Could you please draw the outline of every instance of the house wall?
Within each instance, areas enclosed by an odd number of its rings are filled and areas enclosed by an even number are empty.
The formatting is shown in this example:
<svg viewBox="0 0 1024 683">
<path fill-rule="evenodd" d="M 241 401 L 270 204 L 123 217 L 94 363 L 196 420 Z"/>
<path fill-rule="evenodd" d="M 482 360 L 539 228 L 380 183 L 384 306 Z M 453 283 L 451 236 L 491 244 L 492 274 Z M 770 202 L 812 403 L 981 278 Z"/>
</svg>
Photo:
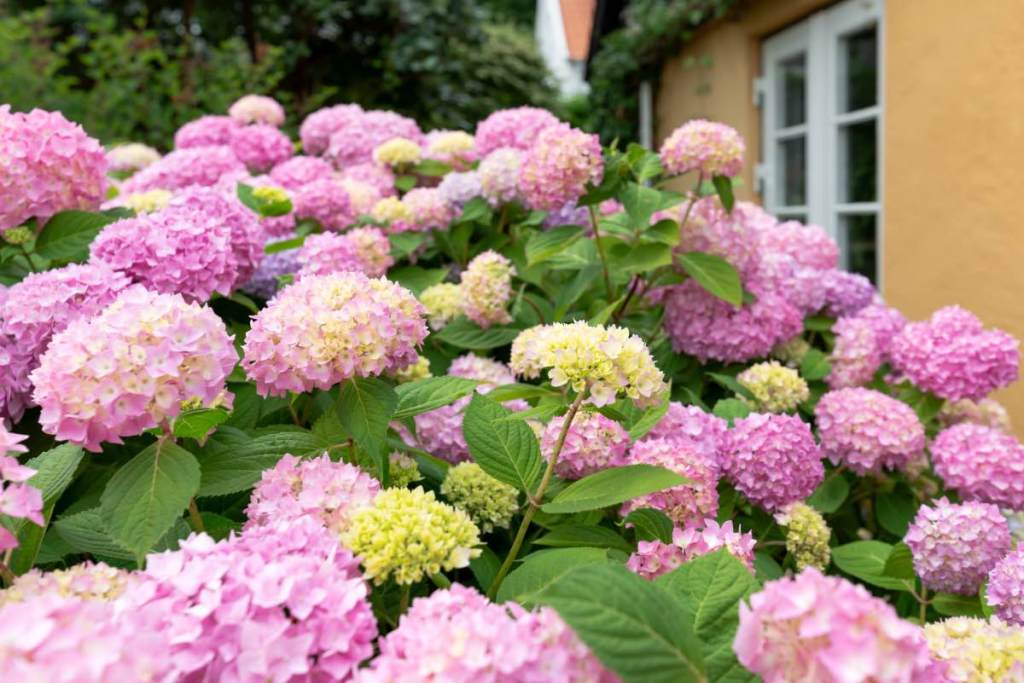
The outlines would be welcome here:
<svg viewBox="0 0 1024 683">
<path fill-rule="evenodd" d="M 988 0 L 972 3 L 968 12 L 958 0 L 886 0 L 885 5 L 883 58 L 884 82 L 882 278 L 885 298 L 912 319 L 923 318 L 941 306 L 957 303 L 975 312 L 987 325 L 1000 327 L 1024 340 L 1024 207 L 1016 164 L 1024 149 L 1024 9 L 1020 0 Z M 753 199 L 753 167 L 760 156 L 760 118 L 752 97 L 753 80 L 759 73 L 760 40 L 832 3 L 827 0 L 761 0 L 742 2 L 728 17 L 702 30 L 681 54 L 665 63 L 655 105 L 655 143 L 688 119 L 702 117 L 734 125 L 747 141 L 749 160 L 738 195 Z M 1009 409 L 1018 433 L 1024 437 L 1024 381 L 995 395 Z"/>
</svg>

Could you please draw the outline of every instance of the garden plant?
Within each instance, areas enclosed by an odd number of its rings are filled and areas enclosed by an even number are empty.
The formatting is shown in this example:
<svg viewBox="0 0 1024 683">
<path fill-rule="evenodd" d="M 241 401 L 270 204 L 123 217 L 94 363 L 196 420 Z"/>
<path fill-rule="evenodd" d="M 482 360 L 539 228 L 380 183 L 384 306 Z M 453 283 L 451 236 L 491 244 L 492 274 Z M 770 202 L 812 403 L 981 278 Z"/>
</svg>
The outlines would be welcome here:
<svg viewBox="0 0 1024 683">
<path fill-rule="evenodd" d="M 777 219 L 733 193 L 746 154 L 743 139 L 726 125 L 695 119 L 672 132 L 657 153 L 634 144 L 608 146 L 539 108 L 494 111 L 469 131 L 431 130 L 397 113 L 342 103 L 313 112 L 289 138 L 284 107 L 268 96 L 251 95 L 178 128 L 166 154 L 140 143 L 104 146 L 58 112 L 0 110 L 0 579 L 0 681 L 440 682 L 507 683 L 740 681 L 870 683 L 1024 681 L 1024 550 L 1017 550 L 1024 499 L 1024 450 L 992 392 L 1018 379 L 1019 341 L 954 305 L 910 322 L 863 277 L 839 269 L 839 248 L 822 228 Z"/>
</svg>

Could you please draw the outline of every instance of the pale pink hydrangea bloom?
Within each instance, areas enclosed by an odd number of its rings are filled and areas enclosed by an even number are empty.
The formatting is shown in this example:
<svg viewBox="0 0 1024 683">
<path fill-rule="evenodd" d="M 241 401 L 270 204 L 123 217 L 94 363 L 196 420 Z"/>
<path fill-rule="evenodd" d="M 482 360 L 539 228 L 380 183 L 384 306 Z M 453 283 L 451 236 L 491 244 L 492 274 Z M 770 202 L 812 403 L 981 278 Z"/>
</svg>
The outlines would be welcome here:
<svg viewBox="0 0 1024 683">
<path fill-rule="evenodd" d="M 308 183 L 296 190 L 293 196 L 294 215 L 299 219 L 315 219 L 327 230 L 338 232 L 343 231 L 355 222 L 355 218 L 347 190 L 340 180 L 330 177 L 324 177 Z"/>
<path fill-rule="evenodd" d="M 16 581 L 6 589 L 0 592 L 0 605 L 15 601 L 20 601 L 47 594 L 86 600 L 111 601 L 120 596 L 130 581 L 134 580 L 135 575 L 127 570 L 116 568 L 101 562 L 95 563 L 87 561 L 64 569 L 45 571 L 35 568 L 17 577 Z"/>
<path fill-rule="evenodd" d="M 286 189 L 293 191 L 299 190 L 305 185 L 314 181 L 326 178 L 333 178 L 336 172 L 328 162 L 318 157 L 302 156 L 295 156 L 275 165 L 269 172 L 270 178 Z"/>
<path fill-rule="evenodd" d="M 506 257 L 492 250 L 488 250 L 473 258 L 461 275 L 460 288 L 463 299 L 463 309 L 467 317 L 481 327 L 485 329 L 493 325 L 509 323 L 512 319 L 507 309 L 512 293 L 511 285 L 512 277 L 516 275 L 516 269 Z"/>
<path fill-rule="evenodd" d="M 566 124 L 559 124 L 544 129 L 526 153 L 520 166 L 519 189 L 527 204 L 533 209 L 548 210 L 575 201 L 584 194 L 588 183 L 600 183 L 603 176 L 604 165 L 600 143 L 596 135 L 585 133 Z"/>
<path fill-rule="evenodd" d="M 904 538 L 912 553 L 915 571 L 926 588 L 936 591 L 966 595 L 974 595 L 988 574 L 1011 549 L 1011 535 L 1008 523 L 995 505 L 970 501 L 954 505 L 944 497 L 920 507 Z"/>
<path fill-rule="evenodd" d="M 360 573 L 357 560 L 338 543 L 334 535 L 310 519 L 300 518 L 281 524 L 249 529 L 243 534 L 218 543 L 204 534 L 194 534 L 180 544 L 180 550 L 150 555 L 138 581 L 129 586 L 119 601 L 152 631 L 162 634 L 165 654 L 182 680 L 264 683 L 268 681 L 350 680 L 360 662 L 372 655 L 377 628 L 368 598 L 369 588 Z"/>
<path fill-rule="evenodd" d="M 834 269 L 838 267 L 839 248 L 837 244 L 824 229 L 816 225 L 806 225 L 792 220 L 779 223 L 760 232 L 760 248 L 765 251 L 785 253 L 802 266 L 820 270 Z"/>
<path fill-rule="evenodd" d="M 187 303 L 180 295 L 159 294 L 134 286 L 124 291 L 113 303 L 96 316 L 78 319 L 53 338 L 30 379 L 35 387 L 33 399 L 42 409 L 39 421 L 44 431 L 60 439 L 80 444 L 90 451 L 99 451 L 102 442 L 122 443 L 121 437 L 137 435 L 172 418 L 181 411 L 183 402 L 198 400 L 203 406 L 230 402 L 230 394 L 225 393 L 225 380 L 237 362 L 237 354 L 223 322 L 207 307 Z"/>
<path fill-rule="evenodd" d="M 747 417 L 736 420 L 733 427 L 728 433 L 724 461 L 725 474 L 739 492 L 752 502 L 771 512 L 777 511 L 791 503 L 801 501 L 810 495 L 824 479 L 824 469 L 822 463 L 823 454 L 814 439 L 809 426 L 797 416 L 754 413 Z"/>
<path fill-rule="evenodd" d="M 126 143 L 113 146 L 106 153 L 109 172 L 135 172 L 159 160 L 161 156 L 157 150 L 147 145 L 140 143 Z"/>
<path fill-rule="evenodd" d="M 27 113 L 11 113 L 9 105 L 0 105 L 0 187 L 0 231 L 17 226 L 34 217 L 41 226 L 59 211 L 73 209 L 96 210 L 103 201 L 107 186 L 106 174 L 108 165 L 105 152 L 98 141 L 88 136 L 81 126 L 68 120 L 60 113 L 35 109 Z"/>
<path fill-rule="evenodd" d="M 519 188 L 518 183 L 519 171 L 524 153 L 516 149 L 504 147 L 496 150 L 487 155 L 480 163 L 477 170 L 479 176 L 482 194 L 492 206 L 496 206 L 513 201 L 519 198 Z"/>
<path fill-rule="evenodd" d="M 938 416 L 940 423 L 945 427 L 966 422 L 998 429 L 1009 434 L 1013 432 L 1010 418 L 1006 408 L 994 399 L 986 398 L 979 401 L 967 399 L 945 403 Z"/>
<path fill-rule="evenodd" d="M 423 133 L 414 120 L 390 111 L 370 110 L 346 119 L 343 124 L 330 135 L 326 156 L 340 169 L 359 164 L 371 162 L 373 150 L 381 144 L 395 137 L 406 138 L 418 143 L 423 140 Z"/>
<path fill-rule="evenodd" d="M 245 512 L 248 519 L 245 529 L 260 526 L 270 526 L 306 517 L 312 518 L 335 534 L 339 534 L 347 528 L 353 513 L 360 508 L 369 506 L 380 489 L 379 482 L 364 471 L 350 464 L 334 461 L 325 453 L 317 458 L 301 459 L 289 454 L 284 455 L 273 468 L 265 470 L 253 490 L 250 502 Z"/>
<path fill-rule="evenodd" d="M 45 521 L 42 515 L 43 500 L 41 490 L 26 483 L 37 471 L 22 465 L 10 454 L 26 452 L 26 447 L 21 443 L 27 436 L 9 432 L 0 418 L 0 514 L 19 519 L 26 519 L 42 527 Z M 0 524 L 0 551 L 4 551 L 17 547 L 18 541 L 14 534 L 4 526 Z"/>
<path fill-rule="evenodd" d="M 713 519 L 706 519 L 700 523 L 682 528 L 674 527 L 672 542 L 667 544 L 660 541 L 640 541 L 636 551 L 628 558 L 627 567 L 644 579 L 654 579 L 675 569 L 683 564 L 700 556 L 710 554 L 724 548 L 753 573 L 755 539 L 750 532 L 735 531 L 731 519 L 720 525 Z"/>
<path fill-rule="evenodd" d="M 714 517 L 718 509 L 717 485 L 720 471 L 718 462 L 703 451 L 694 441 L 681 437 L 669 439 L 645 439 L 634 444 L 627 458 L 627 464 L 644 464 L 664 467 L 690 480 L 690 484 L 684 484 L 635 498 L 623 504 L 620 514 L 624 517 L 634 510 L 649 507 L 662 511 L 679 527 L 702 523 L 705 518 Z"/>
<path fill-rule="evenodd" d="M 427 231 L 431 229 L 446 229 L 454 214 L 452 206 L 447 203 L 439 192 L 437 188 L 415 188 L 403 196 L 402 201 L 409 211 L 412 218 L 407 229 L 417 231 Z"/>
<path fill-rule="evenodd" d="M 983 501 L 1016 511 L 1024 510 L 1024 446 L 1012 436 L 998 429 L 970 423 L 961 423 L 941 431 L 932 442 L 930 449 L 935 472 L 942 478 L 946 486 L 957 491 L 963 499 Z"/>
<path fill-rule="evenodd" d="M 351 213 L 357 217 L 368 215 L 376 204 L 383 196 L 377 187 L 369 183 L 349 177 L 342 177 L 340 183 L 349 195 Z"/>
<path fill-rule="evenodd" d="M 266 124 L 256 124 L 238 128 L 232 132 L 229 144 L 236 157 L 243 162 L 251 172 L 264 172 L 292 157 L 294 153 L 294 148 L 290 139 L 274 126 Z"/>
<path fill-rule="evenodd" d="M 863 388 L 848 388 L 828 392 L 821 397 L 815 409 L 815 415 L 822 450 L 834 464 L 846 466 L 860 475 L 885 469 L 900 471 L 923 454 L 926 442 L 924 428 L 915 412 L 905 403 L 880 392 Z"/>
<path fill-rule="evenodd" d="M 945 683 L 945 666 L 932 660 L 922 628 L 900 619 L 892 606 L 869 593 L 865 588 L 838 577 L 824 576 L 817 569 L 808 568 L 796 576 L 769 582 L 746 603 L 740 605 L 740 622 L 733 646 L 739 660 L 750 671 L 762 677 L 765 683 L 869 683 Z"/>
<path fill-rule="evenodd" d="M 390 244 L 383 232 L 375 228 L 357 228 L 340 235 L 335 233 L 324 233 L 308 236 L 298 254 L 301 268 L 295 279 L 315 275 L 324 275 L 344 271 L 358 271 L 370 277 L 382 277 L 395 262 L 390 253 Z"/>
<path fill-rule="evenodd" d="M 994 609 L 996 616 L 1008 623 L 1018 626 L 1024 626 L 1024 548 L 1018 548 L 1001 559 L 991 571 L 988 576 L 988 582 L 985 595 L 987 601 Z"/>
<path fill-rule="evenodd" d="M 228 115 L 241 124 L 264 124 L 279 128 L 285 122 L 285 110 L 274 98 L 262 95 L 248 94 L 235 101 L 228 109 Z"/>
<path fill-rule="evenodd" d="M 189 148 L 228 145 L 233 131 L 240 127 L 239 123 L 231 117 L 222 115 L 206 115 L 182 125 L 174 135 L 174 147 L 179 150 Z"/>
<path fill-rule="evenodd" d="M 482 195 L 482 189 L 479 175 L 477 171 L 470 171 L 466 172 L 454 172 L 446 174 L 438 186 L 438 194 L 446 204 L 459 212 L 465 204 L 471 200 Z"/>
<path fill-rule="evenodd" d="M 351 377 L 375 376 L 404 368 L 418 361 L 417 348 L 428 335 L 423 308 L 409 291 L 383 278 L 371 279 L 360 273 L 350 271 L 330 275 L 305 277 L 282 291 L 254 319 L 245 340 L 243 366 L 261 395 L 282 395 L 289 391 L 300 393 L 317 388 L 325 390 Z"/>
<path fill-rule="evenodd" d="M 663 143 L 659 151 L 664 169 L 669 175 L 677 175 L 696 170 L 706 177 L 719 176 L 736 176 L 742 170 L 745 144 L 742 138 L 736 130 L 724 124 L 701 119 L 694 119 L 675 129 Z"/>
<path fill-rule="evenodd" d="M 465 170 L 469 164 L 477 159 L 474 136 L 460 130 L 432 130 L 426 134 L 424 141 L 424 149 L 426 158 L 433 159 L 449 165 L 454 169 Z"/>
<path fill-rule="evenodd" d="M 555 469 L 557 475 L 565 479 L 579 479 L 607 468 L 627 465 L 627 452 L 631 444 L 630 436 L 619 423 L 597 412 L 580 411 L 575 416 L 566 435 Z M 550 459 L 564 424 L 565 416 L 557 416 L 549 422 L 541 436 L 541 452 L 545 459 Z"/>
<path fill-rule="evenodd" d="M 874 329 L 868 320 L 855 316 L 839 318 L 833 326 L 832 330 L 835 336 L 835 342 L 829 357 L 831 368 L 826 380 L 830 388 L 834 390 L 861 386 L 870 382 L 883 363 L 883 358 Z"/>
<path fill-rule="evenodd" d="M 894 368 L 912 381 L 917 386 L 948 400 L 981 399 L 994 390 L 1009 385 L 1019 377 L 1019 341 L 1009 334 L 997 329 L 985 330 L 980 320 L 968 311 L 956 306 L 949 306 L 937 311 L 926 321 L 910 323 L 893 339 L 892 354 Z"/>
<path fill-rule="evenodd" d="M 392 197 L 397 195 L 395 184 L 396 177 L 390 168 L 370 162 L 350 166 L 341 170 L 341 177 L 343 181 L 357 181 L 368 184 L 375 188 L 381 197 Z"/>
<path fill-rule="evenodd" d="M 192 185 L 214 186 L 223 176 L 245 171 L 245 165 L 227 145 L 193 147 L 175 150 L 135 174 L 121 185 L 121 193 L 127 195 L 156 189 L 175 190 L 182 189 Z"/>
<path fill-rule="evenodd" d="M 322 154 L 327 150 L 331 135 L 336 131 L 344 127 L 363 113 L 363 109 L 358 104 L 340 104 L 323 108 L 309 114 L 302 122 L 299 132 L 303 150 L 305 154 L 318 155 Z"/>
<path fill-rule="evenodd" d="M 687 439 L 710 460 L 719 463 L 728 430 L 728 422 L 696 406 L 670 402 L 667 411 L 648 433 L 640 440 L 663 439 Z"/>
<path fill-rule="evenodd" d="M 530 149 L 543 130 L 560 124 L 559 119 L 545 109 L 525 106 L 495 111 L 478 123 L 475 135 L 475 144 L 478 155 L 484 156 L 500 148 L 509 148 L 525 151 Z"/>
</svg>

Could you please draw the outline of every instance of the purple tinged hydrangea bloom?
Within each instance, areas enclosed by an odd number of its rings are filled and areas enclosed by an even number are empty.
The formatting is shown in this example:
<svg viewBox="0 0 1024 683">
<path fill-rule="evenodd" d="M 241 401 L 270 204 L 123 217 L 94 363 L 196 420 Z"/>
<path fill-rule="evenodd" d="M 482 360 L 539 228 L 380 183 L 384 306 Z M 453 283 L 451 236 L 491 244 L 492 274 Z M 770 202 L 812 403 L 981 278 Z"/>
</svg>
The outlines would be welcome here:
<svg viewBox="0 0 1024 683">
<path fill-rule="evenodd" d="M 680 485 L 632 499 L 622 506 L 620 514 L 624 517 L 634 510 L 647 507 L 658 509 L 664 513 L 679 527 L 702 523 L 705 518 L 716 516 L 718 507 L 717 481 L 720 473 L 718 461 L 710 457 L 691 440 L 680 437 L 669 439 L 645 439 L 634 444 L 627 458 L 629 464 L 644 464 L 664 467 L 689 479 L 692 483 Z"/>
<path fill-rule="evenodd" d="M 496 206 L 513 201 L 519 198 L 519 171 L 524 153 L 519 150 L 505 147 L 493 151 L 482 160 L 477 169 L 479 175 L 482 193 L 492 206 Z"/>
<path fill-rule="evenodd" d="M 266 124 L 255 124 L 233 130 L 229 144 L 236 157 L 243 162 L 251 172 L 264 172 L 292 157 L 294 150 L 291 140 L 283 133 L 274 126 Z"/>
<path fill-rule="evenodd" d="M 736 420 L 733 427 L 728 433 L 724 461 L 725 474 L 738 491 L 754 503 L 771 512 L 777 511 L 789 504 L 807 498 L 823 480 L 824 470 L 822 463 L 823 454 L 815 441 L 808 425 L 797 416 L 755 413 L 747 417 Z"/>
<path fill-rule="evenodd" d="M 827 315 L 837 317 L 854 315 L 871 303 L 876 294 L 875 288 L 865 276 L 836 269 L 832 269 L 821 272 L 820 285 L 825 294 L 824 311 Z"/>
<path fill-rule="evenodd" d="M 285 122 L 285 112 L 282 106 L 272 97 L 262 95 L 248 94 L 240 98 L 229 107 L 228 116 L 242 124 L 262 124 L 279 127 Z"/>
<path fill-rule="evenodd" d="M 357 228 L 340 235 L 335 233 L 324 233 L 308 236 L 298 253 L 298 258 L 301 268 L 296 277 L 298 279 L 312 275 L 325 275 L 345 271 L 353 271 L 360 272 L 370 277 L 382 277 L 395 262 L 390 253 L 390 244 L 383 232 L 375 228 Z"/>
<path fill-rule="evenodd" d="M 297 218 L 302 219 L 308 218 L 318 221 L 324 229 L 339 232 L 344 230 L 355 222 L 355 218 L 348 193 L 343 184 L 335 178 L 325 177 L 305 184 L 293 194 L 293 210 Z"/>
<path fill-rule="evenodd" d="M 261 395 L 282 395 L 289 391 L 300 393 L 317 388 L 325 390 L 351 377 L 366 377 L 395 372 L 418 361 L 417 347 L 427 335 L 423 308 L 409 291 L 383 278 L 372 279 L 360 273 L 349 271 L 330 275 L 305 277 L 286 288 L 255 316 L 245 341 L 242 365 Z"/>
<path fill-rule="evenodd" d="M 280 276 L 296 273 L 300 269 L 299 250 L 291 249 L 266 255 L 253 275 L 240 289 L 269 302 L 280 288 Z"/>
<path fill-rule="evenodd" d="M 724 124 L 701 119 L 694 119 L 675 129 L 663 143 L 659 151 L 663 167 L 670 175 L 677 175 L 692 171 L 698 171 L 707 178 L 714 176 L 735 176 L 742 170 L 745 147 L 743 139 L 735 129 Z"/>
<path fill-rule="evenodd" d="M 542 225 L 543 229 L 548 229 L 568 225 L 573 225 L 586 226 L 589 235 L 592 230 L 590 223 L 588 208 L 579 206 L 574 201 L 550 210 L 547 214 Z"/>
<path fill-rule="evenodd" d="M 560 477 L 567 479 L 579 479 L 607 468 L 627 465 L 627 455 L 631 442 L 630 436 L 619 423 L 597 412 L 579 411 L 573 420 L 567 433 L 554 471 Z M 565 417 L 559 416 L 552 419 L 545 428 L 540 441 L 541 451 L 545 459 L 550 459 L 564 425 Z"/>
<path fill-rule="evenodd" d="M 1014 510 L 1024 510 L 1024 446 L 1012 436 L 998 429 L 970 423 L 962 423 L 946 429 L 939 433 L 930 446 L 933 464 L 936 472 L 948 487 L 955 490 L 965 499 L 983 501 Z"/>
<path fill-rule="evenodd" d="M 21 349 L 13 337 L 3 332 L 0 327 L 0 421 L 7 419 L 17 422 L 30 402 L 31 386 L 28 377 L 34 358 Z"/>
<path fill-rule="evenodd" d="M 509 148 L 525 151 L 529 150 L 543 130 L 560 124 L 559 119 L 545 109 L 526 106 L 495 111 L 477 125 L 475 136 L 476 151 L 482 157 L 500 148 Z"/>
<path fill-rule="evenodd" d="M 784 221 L 760 232 L 760 248 L 765 251 L 787 254 L 802 266 L 819 270 L 830 270 L 838 267 L 839 248 L 836 243 L 823 228 L 815 225 L 805 225 L 797 221 Z"/>
<path fill-rule="evenodd" d="M 830 358 L 832 369 L 827 379 L 829 386 L 834 389 L 858 386 L 869 383 L 883 363 L 888 360 L 893 339 L 906 324 L 905 318 L 894 308 L 876 302 L 862 309 L 852 316 L 840 317 L 833 326 L 832 330 L 835 335 L 835 342 Z"/>
<path fill-rule="evenodd" d="M 305 118 L 300 126 L 299 133 L 303 150 L 306 154 L 317 155 L 323 154 L 327 150 L 331 135 L 336 131 L 346 126 L 352 121 L 362 115 L 364 110 L 358 104 L 339 104 L 314 111 Z"/>
<path fill-rule="evenodd" d="M 482 191 L 480 177 L 477 171 L 469 171 L 465 172 L 455 172 L 445 175 L 438 186 L 437 190 L 441 200 L 451 207 L 461 210 L 462 206 L 472 199 L 482 195 Z"/>
<path fill-rule="evenodd" d="M 326 154 L 340 170 L 358 164 L 371 162 L 374 149 L 384 142 L 397 137 L 406 138 L 415 142 L 421 142 L 424 134 L 414 120 L 390 111 L 370 110 L 346 119 L 344 123 L 331 134 Z"/>
<path fill-rule="evenodd" d="M 636 551 L 628 558 L 627 567 L 633 572 L 646 579 L 654 579 L 700 556 L 712 553 L 724 548 L 749 569 L 753 573 L 755 539 L 750 532 L 734 531 L 732 520 L 728 520 L 720 525 L 713 519 L 705 519 L 702 523 L 684 528 L 674 528 L 672 542 L 667 544 L 660 541 L 640 541 Z"/>
<path fill-rule="evenodd" d="M 335 173 L 334 168 L 326 161 L 318 157 L 302 156 L 294 156 L 275 165 L 269 172 L 270 178 L 286 189 L 294 191 L 301 189 L 304 185 L 323 178 L 332 178 Z"/>
<path fill-rule="evenodd" d="M 88 136 L 81 126 L 69 121 L 60 113 L 35 109 L 27 113 L 11 113 L 9 105 L 0 105 L 0 176 L 0 231 L 17 226 L 34 217 L 41 227 L 54 213 L 69 209 L 96 210 L 104 198 L 107 185 L 107 159 L 103 148 L 97 140 Z"/>
<path fill-rule="evenodd" d="M 885 469 L 899 470 L 922 455 L 925 445 L 924 428 L 914 411 L 907 404 L 877 391 L 863 388 L 847 388 L 828 392 L 821 397 L 815 409 L 815 415 L 822 449 L 835 465 L 845 465 L 860 475 Z"/>
<path fill-rule="evenodd" d="M 42 409 L 39 420 L 43 431 L 97 452 L 102 442 L 121 443 L 121 437 L 132 436 L 170 420 L 181 411 L 183 402 L 198 402 L 206 407 L 231 401 L 225 390 L 225 380 L 237 362 L 237 354 L 223 323 L 211 309 L 186 302 L 180 295 L 157 294 L 136 286 L 123 291 L 115 301 L 96 316 L 78 319 L 54 336 L 30 379 L 35 387 L 33 399 Z"/>
<path fill-rule="evenodd" d="M 222 176 L 245 171 L 245 165 L 228 146 L 203 146 L 176 150 L 168 154 L 156 162 L 136 173 L 122 184 L 121 193 L 126 195 L 155 189 L 176 190 L 185 188 L 192 185 L 213 186 L 220 180 Z"/>
<path fill-rule="evenodd" d="M 559 124 L 544 129 L 526 153 L 520 166 L 519 189 L 527 204 L 533 209 L 550 210 L 575 201 L 585 193 L 587 183 L 599 183 L 603 177 L 604 165 L 600 143 L 596 135 L 585 133 L 566 124 Z"/>
<path fill-rule="evenodd" d="M 981 399 L 994 390 L 1009 385 L 1017 379 L 1019 370 L 1019 341 L 1007 333 L 997 329 L 985 330 L 980 320 L 968 311 L 955 305 L 938 310 L 926 321 L 910 323 L 893 339 L 891 352 L 894 367 L 919 387 L 948 400 Z"/>
<path fill-rule="evenodd" d="M 185 124 L 174 135 L 174 147 L 179 150 L 190 148 L 228 145 L 233 131 L 239 128 L 240 124 L 230 116 L 216 115 L 206 115 Z"/>
<path fill-rule="evenodd" d="M 1024 626 L 1024 548 L 1019 548 L 1007 554 L 997 563 L 988 575 L 988 582 L 986 590 L 986 601 L 992 606 L 997 617 L 1010 624 L 1018 626 Z"/>
<path fill-rule="evenodd" d="M 904 542 L 910 547 L 915 571 L 925 587 L 937 591 L 965 595 L 974 595 L 990 571 L 1011 550 L 1011 535 L 1008 523 L 995 505 L 970 501 L 954 505 L 944 497 L 920 507 L 904 538 Z"/>
</svg>

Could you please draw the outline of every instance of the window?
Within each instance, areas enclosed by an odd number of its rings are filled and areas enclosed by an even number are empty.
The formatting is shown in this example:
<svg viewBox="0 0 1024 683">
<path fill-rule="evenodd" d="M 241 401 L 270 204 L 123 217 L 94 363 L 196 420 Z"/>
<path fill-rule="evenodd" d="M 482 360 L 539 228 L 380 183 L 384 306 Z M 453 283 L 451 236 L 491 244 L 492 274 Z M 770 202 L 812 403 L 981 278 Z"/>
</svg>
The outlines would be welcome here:
<svg viewBox="0 0 1024 683">
<path fill-rule="evenodd" d="M 765 40 L 762 46 L 763 77 L 755 84 L 762 122 L 762 161 L 757 170 L 758 187 L 767 209 L 781 218 L 822 225 L 837 241 L 841 249 L 842 267 L 861 273 L 877 283 L 881 217 L 880 149 L 882 114 L 881 99 L 881 0 L 845 0 Z"/>
</svg>

